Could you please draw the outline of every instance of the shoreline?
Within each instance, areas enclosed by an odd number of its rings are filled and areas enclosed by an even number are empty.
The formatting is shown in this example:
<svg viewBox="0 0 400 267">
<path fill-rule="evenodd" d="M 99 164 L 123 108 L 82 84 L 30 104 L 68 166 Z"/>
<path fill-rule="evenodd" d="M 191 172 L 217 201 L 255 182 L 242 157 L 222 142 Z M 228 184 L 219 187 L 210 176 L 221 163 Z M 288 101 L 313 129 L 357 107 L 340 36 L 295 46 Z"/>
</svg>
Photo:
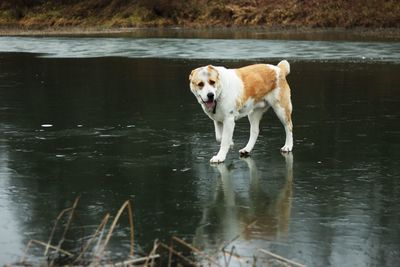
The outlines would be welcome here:
<svg viewBox="0 0 400 267">
<path fill-rule="evenodd" d="M 179 26 L 161 27 L 110 27 L 112 28 L 98 27 L 72 26 L 70 27 L 50 27 L 38 29 L 30 29 L 19 27 L 0 27 L 0 36 L 28 37 L 120 37 L 181 38 L 210 38 L 223 39 L 227 38 L 232 39 L 276 39 L 321 40 L 347 40 L 370 41 L 400 41 L 400 28 L 367 28 L 363 27 L 349 28 L 295 27 L 257 27 L 253 26 L 241 27 L 223 27 L 219 26 L 209 27 L 183 27 Z"/>
</svg>

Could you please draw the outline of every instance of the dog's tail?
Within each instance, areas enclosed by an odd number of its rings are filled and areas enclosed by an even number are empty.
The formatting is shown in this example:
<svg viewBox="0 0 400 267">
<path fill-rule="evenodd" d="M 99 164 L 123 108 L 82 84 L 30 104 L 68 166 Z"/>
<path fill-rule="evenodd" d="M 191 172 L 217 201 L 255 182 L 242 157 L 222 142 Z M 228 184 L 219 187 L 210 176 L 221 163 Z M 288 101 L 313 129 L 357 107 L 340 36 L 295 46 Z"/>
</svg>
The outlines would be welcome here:
<svg viewBox="0 0 400 267">
<path fill-rule="evenodd" d="M 283 60 L 279 62 L 277 66 L 281 69 L 281 72 L 284 76 L 285 78 L 290 72 L 290 65 L 287 60 Z"/>
</svg>

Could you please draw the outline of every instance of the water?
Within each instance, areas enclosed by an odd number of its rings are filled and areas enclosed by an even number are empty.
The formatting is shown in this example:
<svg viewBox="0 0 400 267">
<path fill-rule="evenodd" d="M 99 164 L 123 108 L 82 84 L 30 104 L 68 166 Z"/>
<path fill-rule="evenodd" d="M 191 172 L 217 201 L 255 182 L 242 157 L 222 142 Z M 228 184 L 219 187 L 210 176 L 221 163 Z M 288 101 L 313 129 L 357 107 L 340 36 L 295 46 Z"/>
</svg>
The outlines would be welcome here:
<svg viewBox="0 0 400 267">
<path fill-rule="evenodd" d="M 76 196 L 81 196 L 72 236 L 79 239 L 92 233 L 107 212 L 114 215 L 125 200 L 132 200 L 134 213 L 136 249 L 147 254 L 156 238 L 167 241 L 175 235 L 210 253 L 240 234 L 232 243 L 243 257 L 258 254 L 257 249 L 263 248 L 310 266 L 394 266 L 400 261 L 400 184 L 399 180 L 400 138 L 400 72 L 398 43 L 377 42 L 334 42 L 243 40 L 99 38 L 30 38 L 0 37 L 0 98 L 0 264 L 16 261 L 30 238 L 47 242 L 55 219 L 60 211 L 72 205 Z M 229 154 L 226 163 L 218 166 L 210 166 L 208 161 L 219 148 L 214 140 L 212 123 L 203 113 L 188 87 L 188 75 L 193 68 L 210 63 L 234 67 L 262 61 L 276 63 L 283 57 L 290 61 L 292 71 L 288 78 L 292 88 L 295 140 L 294 153 L 285 156 L 278 152 L 284 141 L 284 132 L 277 118 L 271 111 L 262 120 L 261 134 L 251 158 L 239 159 L 238 150 L 244 146 L 248 137 L 248 123 L 245 118 L 238 122 L 234 135 L 235 145 Z M 129 253 L 128 222 L 124 218 L 116 231 L 109 248 L 117 255 Z M 35 247 L 34 254 L 44 253 L 40 247 Z"/>
</svg>

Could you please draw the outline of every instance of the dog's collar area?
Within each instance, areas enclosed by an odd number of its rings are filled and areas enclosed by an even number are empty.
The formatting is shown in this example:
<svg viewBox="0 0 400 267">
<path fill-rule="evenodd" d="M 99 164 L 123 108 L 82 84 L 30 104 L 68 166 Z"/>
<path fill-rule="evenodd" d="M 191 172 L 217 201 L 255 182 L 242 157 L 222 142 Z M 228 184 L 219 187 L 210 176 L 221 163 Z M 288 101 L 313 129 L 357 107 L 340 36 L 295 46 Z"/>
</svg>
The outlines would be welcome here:
<svg viewBox="0 0 400 267">
<path fill-rule="evenodd" d="M 213 112 L 211 113 L 215 114 L 216 112 L 217 102 L 218 101 L 214 100 L 215 102 L 214 109 L 213 107 Z"/>
</svg>

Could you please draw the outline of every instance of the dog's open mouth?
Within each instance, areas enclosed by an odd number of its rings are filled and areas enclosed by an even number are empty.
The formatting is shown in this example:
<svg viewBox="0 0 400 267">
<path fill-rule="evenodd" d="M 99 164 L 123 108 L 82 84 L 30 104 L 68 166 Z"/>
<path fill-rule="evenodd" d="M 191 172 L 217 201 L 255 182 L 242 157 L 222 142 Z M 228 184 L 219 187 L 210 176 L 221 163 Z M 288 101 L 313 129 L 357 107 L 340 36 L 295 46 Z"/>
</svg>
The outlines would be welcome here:
<svg viewBox="0 0 400 267">
<path fill-rule="evenodd" d="M 207 101 L 203 101 L 203 102 L 208 110 L 214 110 L 214 109 L 216 105 L 216 101 L 214 100 L 209 100 Z"/>
</svg>

